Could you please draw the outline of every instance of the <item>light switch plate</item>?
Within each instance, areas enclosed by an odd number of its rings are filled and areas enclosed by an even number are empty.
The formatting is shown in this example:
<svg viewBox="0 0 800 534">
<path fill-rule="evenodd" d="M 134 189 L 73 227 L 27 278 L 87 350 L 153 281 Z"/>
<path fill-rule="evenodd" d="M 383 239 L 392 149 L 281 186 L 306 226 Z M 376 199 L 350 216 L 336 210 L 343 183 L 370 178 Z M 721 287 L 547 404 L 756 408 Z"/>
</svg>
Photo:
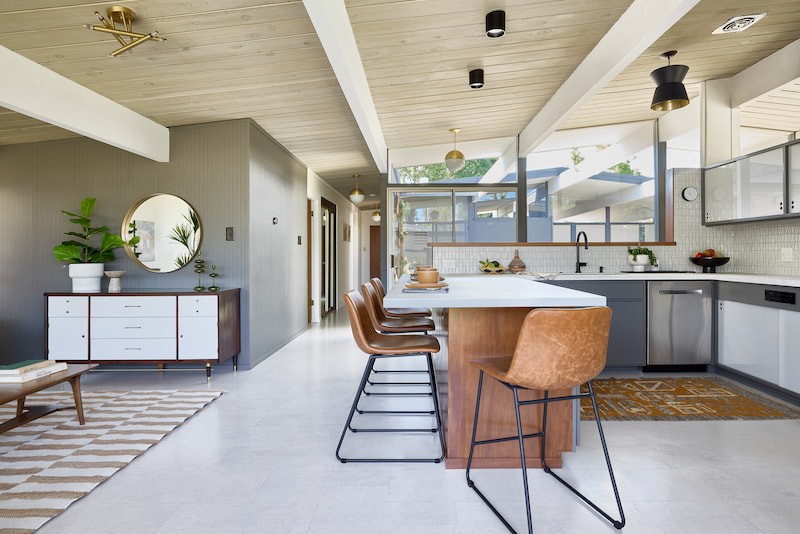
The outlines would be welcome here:
<svg viewBox="0 0 800 534">
<path fill-rule="evenodd" d="M 781 261 L 784 262 L 792 262 L 793 260 L 793 248 L 789 247 L 785 247 L 781 248 Z"/>
</svg>

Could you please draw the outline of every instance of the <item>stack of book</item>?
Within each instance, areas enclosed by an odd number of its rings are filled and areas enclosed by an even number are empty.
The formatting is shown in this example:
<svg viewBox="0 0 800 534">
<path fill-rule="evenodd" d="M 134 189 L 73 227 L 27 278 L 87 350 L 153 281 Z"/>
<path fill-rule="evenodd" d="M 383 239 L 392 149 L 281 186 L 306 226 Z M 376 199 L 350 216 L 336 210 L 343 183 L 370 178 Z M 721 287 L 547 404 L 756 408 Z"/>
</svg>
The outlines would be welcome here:
<svg viewBox="0 0 800 534">
<path fill-rule="evenodd" d="M 67 364 L 63 362 L 58 362 L 51 360 L 27 360 L 4 366 L 0 366 L 0 384 L 5 383 L 22 383 L 47 376 L 51 374 L 63 371 L 67 369 Z"/>
</svg>

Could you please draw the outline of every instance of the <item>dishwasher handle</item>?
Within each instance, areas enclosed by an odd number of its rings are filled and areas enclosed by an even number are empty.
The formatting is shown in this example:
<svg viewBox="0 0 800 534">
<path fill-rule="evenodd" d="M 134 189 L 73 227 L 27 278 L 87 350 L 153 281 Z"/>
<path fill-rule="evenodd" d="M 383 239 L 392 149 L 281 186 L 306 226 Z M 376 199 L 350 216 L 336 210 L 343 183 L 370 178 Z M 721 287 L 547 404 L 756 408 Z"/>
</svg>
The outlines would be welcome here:
<svg viewBox="0 0 800 534">
<path fill-rule="evenodd" d="M 677 289 L 659 289 L 658 292 L 659 294 L 670 295 L 679 295 L 698 294 L 702 295 L 704 290 L 700 289 L 683 290 Z"/>
</svg>

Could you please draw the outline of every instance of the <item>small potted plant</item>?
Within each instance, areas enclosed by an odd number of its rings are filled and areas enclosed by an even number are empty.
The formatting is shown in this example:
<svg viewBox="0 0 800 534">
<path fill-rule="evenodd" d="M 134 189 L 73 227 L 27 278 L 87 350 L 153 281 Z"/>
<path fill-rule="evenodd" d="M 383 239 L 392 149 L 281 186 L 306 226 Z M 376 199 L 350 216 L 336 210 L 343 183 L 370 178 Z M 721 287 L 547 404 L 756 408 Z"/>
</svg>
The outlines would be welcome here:
<svg viewBox="0 0 800 534">
<path fill-rule="evenodd" d="M 628 257 L 628 263 L 632 266 L 632 270 L 638 272 L 643 272 L 647 265 L 655 266 L 657 262 L 656 256 L 649 248 L 639 246 L 635 247 L 627 247 Z"/>
<path fill-rule="evenodd" d="M 73 292 L 100 292 L 100 285 L 104 270 L 104 263 L 113 260 L 115 256 L 114 249 L 125 247 L 126 242 L 118 235 L 108 233 L 108 226 L 93 227 L 91 217 L 97 199 L 89 197 L 81 201 L 80 214 L 61 210 L 68 218 L 81 229 L 64 233 L 74 238 L 62 242 L 53 248 L 54 255 L 57 260 L 69 266 L 69 275 L 73 283 Z M 99 246 L 92 245 L 92 238 L 103 234 Z M 127 244 L 132 246 L 138 243 L 139 237 L 135 236 Z"/>
</svg>

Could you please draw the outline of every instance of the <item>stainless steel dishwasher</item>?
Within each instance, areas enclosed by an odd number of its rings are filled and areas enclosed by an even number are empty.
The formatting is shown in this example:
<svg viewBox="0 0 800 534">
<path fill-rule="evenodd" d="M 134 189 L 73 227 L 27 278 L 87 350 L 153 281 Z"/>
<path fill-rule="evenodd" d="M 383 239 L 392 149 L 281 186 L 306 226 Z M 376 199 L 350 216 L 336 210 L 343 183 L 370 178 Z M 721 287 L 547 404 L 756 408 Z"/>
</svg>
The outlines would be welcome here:
<svg viewBox="0 0 800 534">
<path fill-rule="evenodd" d="M 712 347 L 713 281 L 668 281 L 666 282 L 648 282 L 648 344 L 647 365 L 711 364 Z"/>
</svg>

